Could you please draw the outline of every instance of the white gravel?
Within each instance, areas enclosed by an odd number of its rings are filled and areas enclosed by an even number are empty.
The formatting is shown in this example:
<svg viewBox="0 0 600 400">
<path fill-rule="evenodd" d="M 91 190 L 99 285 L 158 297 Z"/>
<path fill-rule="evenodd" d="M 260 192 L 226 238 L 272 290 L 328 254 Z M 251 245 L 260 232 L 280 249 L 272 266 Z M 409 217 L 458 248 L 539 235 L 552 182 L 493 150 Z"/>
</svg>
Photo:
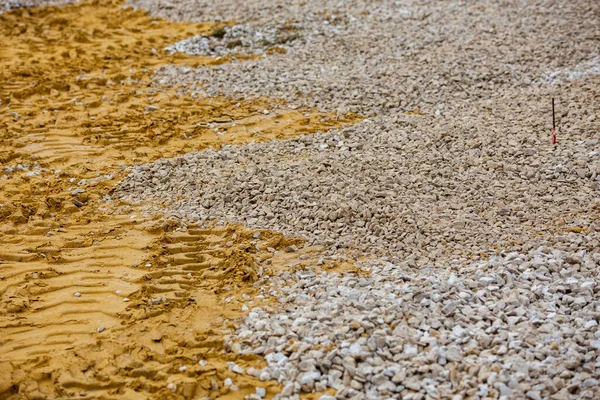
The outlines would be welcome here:
<svg viewBox="0 0 600 400">
<path fill-rule="evenodd" d="M 179 52 L 196 55 L 221 56 L 231 54 L 262 54 L 266 51 L 278 47 L 283 49 L 288 48 L 290 44 L 299 39 L 298 34 L 294 33 L 295 29 L 293 25 L 261 27 L 261 29 L 255 29 L 251 24 L 238 24 L 217 29 L 208 35 L 196 36 L 186 39 L 166 47 L 166 50 L 172 54 Z"/>
<path fill-rule="evenodd" d="M 600 396 L 600 332 L 597 327 L 600 314 L 598 271 L 600 254 L 566 253 L 550 249 L 539 249 L 526 254 L 512 253 L 470 266 L 439 269 L 406 270 L 389 263 L 369 266 L 370 276 L 319 274 L 306 270 L 281 275 L 256 284 L 265 295 L 277 296 L 281 305 L 281 312 L 267 312 L 260 308 L 253 308 L 234 334 L 227 339 L 231 349 L 238 352 L 262 354 L 269 364 L 262 370 L 250 369 L 245 373 L 256 376 L 267 375 L 285 385 L 280 398 L 331 388 L 338 390 L 335 398 L 404 398 L 467 398 L 592 399 Z"/>
<path fill-rule="evenodd" d="M 580 63 L 571 69 L 565 68 L 550 72 L 545 73 L 542 78 L 542 80 L 556 85 L 566 81 L 587 79 L 589 77 L 600 75 L 600 57 L 596 57 L 590 61 Z"/>
</svg>

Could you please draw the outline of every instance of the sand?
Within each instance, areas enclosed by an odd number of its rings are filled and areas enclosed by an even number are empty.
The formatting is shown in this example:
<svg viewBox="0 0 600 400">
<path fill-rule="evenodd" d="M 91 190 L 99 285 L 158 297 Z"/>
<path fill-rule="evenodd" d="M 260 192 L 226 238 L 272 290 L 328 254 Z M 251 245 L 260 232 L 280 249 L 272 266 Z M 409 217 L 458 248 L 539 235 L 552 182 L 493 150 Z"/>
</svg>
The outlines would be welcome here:
<svg viewBox="0 0 600 400">
<path fill-rule="evenodd" d="M 256 386 L 266 386 L 271 396 L 278 390 L 275 384 L 237 376 L 238 392 L 222 386 L 225 378 L 234 376 L 225 363 L 232 360 L 244 368 L 264 364 L 258 357 L 239 356 L 224 347 L 223 335 L 234 330 L 234 320 L 243 316 L 242 305 L 275 305 L 269 298 L 254 299 L 256 278 L 273 271 L 258 268 L 257 261 L 272 258 L 271 269 L 305 265 L 318 259 L 321 248 L 303 248 L 302 241 L 269 231 L 260 232 L 237 226 L 217 226 L 201 229 L 168 220 L 143 217 L 142 206 L 129 206 L 111 198 L 111 193 L 130 165 L 222 145 L 279 139 L 325 130 L 360 120 L 359 115 L 340 116 L 311 109 L 289 109 L 278 99 L 193 98 L 173 88 L 156 88 L 151 83 L 152 68 L 169 63 L 195 65 L 228 62 L 233 58 L 172 56 L 161 50 L 169 44 L 198 33 L 208 33 L 220 26 L 216 23 L 197 24 L 173 23 L 147 16 L 144 12 L 122 8 L 119 1 L 88 1 L 62 7 L 18 9 L 0 15 L 0 213 L 0 398 L 97 397 L 157 398 L 206 396 L 235 399 L 254 392 Z M 273 254 L 273 250 L 283 250 L 292 244 L 301 248 L 299 252 Z M 166 386 L 174 382 L 186 381 L 173 391 Z"/>
</svg>

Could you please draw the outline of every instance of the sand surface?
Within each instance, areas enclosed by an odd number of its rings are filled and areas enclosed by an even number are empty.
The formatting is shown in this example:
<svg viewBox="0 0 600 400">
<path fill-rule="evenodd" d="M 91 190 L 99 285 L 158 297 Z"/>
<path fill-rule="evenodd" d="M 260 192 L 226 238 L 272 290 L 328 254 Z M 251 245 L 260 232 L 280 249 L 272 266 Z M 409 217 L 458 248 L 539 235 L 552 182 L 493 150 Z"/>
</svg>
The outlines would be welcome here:
<svg viewBox="0 0 600 400">
<path fill-rule="evenodd" d="M 303 248 L 301 239 L 290 239 L 269 231 L 255 231 L 236 226 L 217 226 L 201 229 L 158 218 L 143 217 L 142 206 L 128 206 L 110 196 L 128 166 L 206 148 L 218 148 L 223 144 L 282 139 L 328 129 L 359 120 L 359 115 L 339 116 L 310 109 L 290 109 L 277 99 L 238 100 L 224 97 L 196 98 L 172 88 L 155 88 L 150 80 L 154 68 L 167 63 L 194 65 L 228 62 L 231 58 L 168 55 L 161 49 L 188 36 L 214 31 L 220 24 L 170 23 L 124 7 L 117 1 L 88 1 L 62 7 L 17 9 L 0 15 L 0 217 L 0 398 L 97 397 L 156 398 L 209 396 L 238 398 L 264 385 L 275 394 L 275 384 L 237 376 L 238 393 L 222 386 L 223 379 L 236 374 L 227 369 L 227 360 L 245 367 L 265 364 L 256 356 L 239 356 L 224 348 L 223 335 L 234 328 L 234 319 L 241 317 L 243 304 L 272 306 L 270 298 L 256 298 L 255 279 L 271 271 L 258 268 L 257 261 L 272 258 L 271 269 L 315 261 L 320 248 Z M 286 249 L 292 244 L 301 248 L 296 253 L 272 252 Z M 173 392 L 169 382 L 186 382 Z"/>
</svg>

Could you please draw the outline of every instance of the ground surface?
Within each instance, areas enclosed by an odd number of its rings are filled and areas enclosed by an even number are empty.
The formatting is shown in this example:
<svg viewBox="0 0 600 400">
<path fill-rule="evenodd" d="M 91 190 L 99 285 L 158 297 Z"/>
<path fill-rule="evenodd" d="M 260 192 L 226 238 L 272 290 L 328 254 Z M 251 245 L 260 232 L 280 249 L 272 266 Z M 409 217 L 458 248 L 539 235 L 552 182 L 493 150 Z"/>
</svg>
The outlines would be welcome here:
<svg viewBox="0 0 600 400">
<path fill-rule="evenodd" d="M 600 359 L 600 224 L 600 8 L 595 2 L 457 2 L 367 1 L 323 2 L 155 0 L 110 1 L 9 1 L 0 4 L 0 271 L 0 398 L 336 398 L 501 398 L 560 399 L 600 397 Z M 558 145 L 550 144 L 550 98 L 557 101 Z"/>
<path fill-rule="evenodd" d="M 152 67 L 166 63 L 220 63 L 213 57 L 169 56 L 162 48 L 188 35 L 212 32 L 219 24 L 176 24 L 149 17 L 144 12 L 121 8 L 120 2 L 96 1 L 58 7 L 24 8 L 1 14 L 1 128 L 0 139 L 2 170 L 0 198 L 0 274 L 2 349 L 0 388 L 3 397 L 14 395 L 44 398 L 48 396 L 118 396 L 122 394 L 164 397 L 171 374 L 187 379 L 180 367 L 190 365 L 190 377 L 202 371 L 204 384 L 186 384 L 186 395 L 212 392 L 215 397 L 228 374 L 221 330 L 228 327 L 228 321 L 242 316 L 240 295 L 252 296 L 259 268 L 255 260 L 273 258 L 267 247 L 280 250 L 300 241 L 284 239 L 280 234 L 263 231 L 259 240 L 252 237 L 256 232 L 237 226 L 196 229 L 162 218 L 140 217 L 139 207 L 124 207 L 109 197 L 119 179 L 124 176 L 123 167 L 226 143 L 280 139 L 354 122 L 358 116 L 337 116 L 305 108 L 287 109 L 282 102 L 259 99 L 248 101 L 222 97 L 198 98 L 151 86 Z M 257 357 L 236 357 L 237 362 L 261 364 Z M 241 392 L 254 391 L 254 385 L 237 382 Z M 187 351 L 175 350 L 182 340 L 190 344 Z M 276 257 L 283 266 L 295 257 Z M 200 359 L 210 362 L 204 367 L 197 364 Z M 211 381 L 220 382 L 212 391 Z"/>
</svg>

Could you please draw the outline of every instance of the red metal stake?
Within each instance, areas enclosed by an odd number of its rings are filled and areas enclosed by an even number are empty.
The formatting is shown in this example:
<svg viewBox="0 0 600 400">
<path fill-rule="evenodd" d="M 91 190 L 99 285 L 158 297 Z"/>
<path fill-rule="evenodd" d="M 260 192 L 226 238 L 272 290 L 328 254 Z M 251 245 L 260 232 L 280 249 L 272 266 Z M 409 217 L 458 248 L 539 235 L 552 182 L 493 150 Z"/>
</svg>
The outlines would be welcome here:
<svg viewBox="0 0 600 400">
<path fill-rule="evenodd" d="M 554 98 L 552 98 L 552 117 L 553 121 L 552 136 L 552 144 L 555 145 L 556 143 L 556 134 L 555 115 L 555 107 Z"/>
</svg>

